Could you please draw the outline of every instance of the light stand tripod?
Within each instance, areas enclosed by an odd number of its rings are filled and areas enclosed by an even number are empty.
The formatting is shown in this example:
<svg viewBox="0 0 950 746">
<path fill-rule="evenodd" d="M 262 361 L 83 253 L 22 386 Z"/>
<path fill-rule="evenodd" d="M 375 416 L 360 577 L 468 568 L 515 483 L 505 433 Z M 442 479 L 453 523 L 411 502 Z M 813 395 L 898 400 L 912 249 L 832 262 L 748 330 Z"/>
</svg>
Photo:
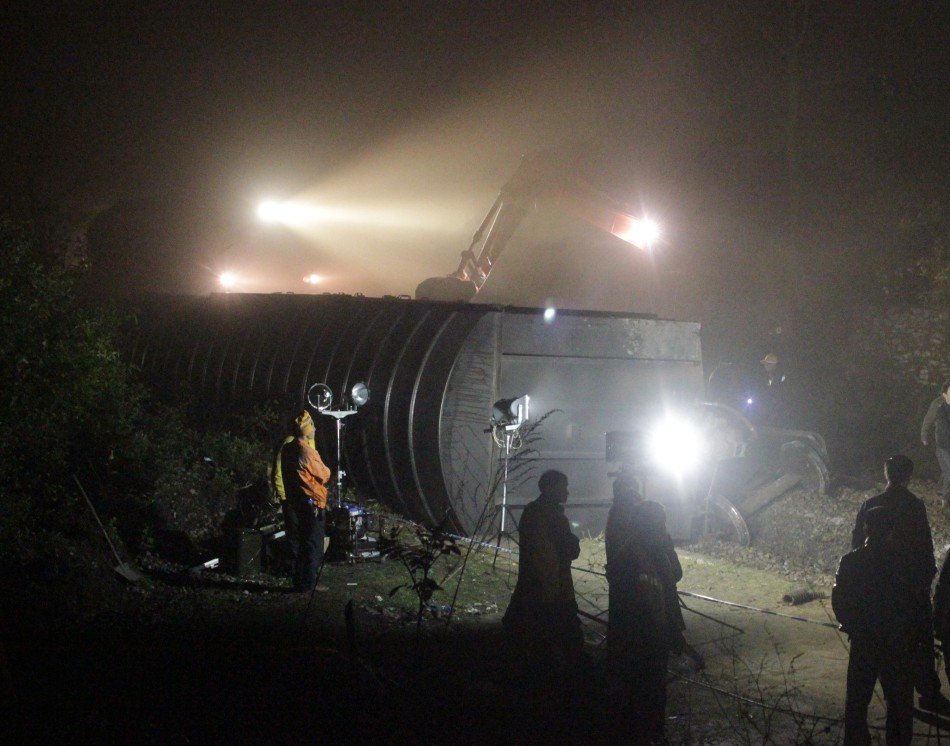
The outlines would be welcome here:
<svg viewBox="0 0 950 746">
<path fill-rule="evenodd" d="M 500 509 L 500 528 L 495 538 L 496 548 L 492 566 L 494 570 L 503 536 L 514 542 L 513 536 L 506 529 L 506 522 L 509 509 L 507 504 L 509 467 L 512 450 L 517 450 L 521 447 L 520 430 L 529 417 L 529 397 L 526 395 L 518 398 L 498 400 L 493 407 L 493 416 L 490 429 L 494 441 L 503 451 L 503 471 L 501 483 L 502 490 L 501 503 L 496 508 L 496 514 Z M 514 446 L 517 439 L 518 445 Z"/>
<path fill-rule="evenodd" d="M 358 382 L 351 388 L 349 397 L 341 397 L 343 407 L 339 410 L 332 410 L 333 396 L 329 387 L 324 383 L 315 383 L 307 390 L 307 401 L 321 414 L 331 416 L 336 419 L 336 508 L 341 507 L 343 502 L 343 479 L 346 471 L 342 468 L 341 445 L 341 438 L 343 419 L 356 413 L 359 407 L 367 403 L 369 399 L 369 391 L 363 382 Z"/>
<path fill-rule="evenodd" d="M 345 475 L 345 471 L 342 466 L 341 453 L 341 436 L 344 418 L 356 413 L 357 409 L 346 409 L 344 410 L 325 410 L 320 412 L 322 414 L 334 417 L 336 420 L 336 463 L 337 467 L 336 472 L 336 507 L 341 507 L 343 502 L 343 479 Z"/>
<path fill-rule="evenodd" d="M 503 537 L 513 541 L 513 536 L 506 529 L 506 518 L 509 510 L 507 502 L 507 488 L 509 464 L 513 442 L 518 435 L 519 426 L 506 426 L 503 433 L 504 453 L 501 502 L 499 507 L 500 513 L 500 527 L 496 537 L 496 549 L 493 561 L 493 570 L 495 566 Z"/>
</svg>

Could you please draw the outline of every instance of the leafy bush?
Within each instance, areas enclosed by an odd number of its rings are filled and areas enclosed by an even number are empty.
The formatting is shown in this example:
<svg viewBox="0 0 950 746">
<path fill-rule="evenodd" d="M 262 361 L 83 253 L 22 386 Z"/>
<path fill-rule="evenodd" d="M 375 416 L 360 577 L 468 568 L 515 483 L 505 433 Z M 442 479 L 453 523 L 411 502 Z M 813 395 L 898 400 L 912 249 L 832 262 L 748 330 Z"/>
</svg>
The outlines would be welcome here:
<svg viewBox="0 0 950 746">
<path fill-rule="evenodd" d="M 140 403 L 140 395 L 130 381 L 114 342 L 114 315 L 83 305 L 74 290 L 81 271 L 41 260 L 34 244 L 7 221 L 0 225 L 0 247 L 5 259 L 4 273 L 0 277 L 0 377 L 5 383 L 0 389 L 0 473 L 4 474 L 0 519 L 0 535 L 22 537 L 34 521 L 48 527 L 69 523 L 70 497 L 76 494 L 70 476 L 88 463 L 104 461 L 119 440 L 129 434 Z"/>
<path fill-rule="evenodd" d="M 265 480 L 273 445 L 270 441 L 276 417 L 265 409 L 233 413 L 224 423 L 208 424 L 199 406 L 168 406 L 149 400 L 118 351 L 119 319 L 115 312 L 84 301 L 77 287 L 85 269 L 68 267 L 42 255 L 35 244 L 8 222 L 0 222 L 0 248 L 6 261 L 0 279 L 0 374 L 4 383 L 0 391 L 0 559 L 64 576 L 61 571 L 83 557 L 85 565 L 98 555 L 102 542 L 72 479 L 77 473 L 88 489 L 114 539 L 121 538 L 133 549 L 147 549 L 166 528 L 184 532 L 198 540 L 219 529 L 225 514 L 236 506 L 236 495 L 243 486 Z"/>
<path fill-rule="evenodd" d="M 446 533 L 441 528 L 429 529 L 420 525 L 413 526 L 413 541 L 404 541 L 401 536 L 404 526 L 400 525 L 393 527 L 388 535 L 381 536 L 379 546 L 382 554 L 400 561 L 408 574 L 409 581 L 393 588 L 389 593 L 390 597 L 403 588 L 414 591 L 418 600 L 416 620 L 416 640 L 420 639 L 424 613 L 435 592 L 443 589 L 432 575 L 433 569 L 438 560 L 447 555 L 460 555 L 460 551 L 454 538 Z"/>
<path fill-rule="evenodd" d="M 263 430 L 276 418 L 265 410 L 256 411 L 258 426 L 242 428 L 250 436 L 234 435 L 227 424 L 199 428 L 185 406 L 173 407 L 154 405 L 142 417 L 138 427 L 131 437 L 117 448 L 112 468 L 116 480 L 121 480 L 132 490 L 147 496 L 153 501 L 161 527 L 184 532 L 196 540 L 207 538 L 219 529 L 227 513 L 236 507 L 236 495 L 241 490 L 267 481 L 273 445 L 266 437 L 258 437 L 257 427 Z"/>
</svg>

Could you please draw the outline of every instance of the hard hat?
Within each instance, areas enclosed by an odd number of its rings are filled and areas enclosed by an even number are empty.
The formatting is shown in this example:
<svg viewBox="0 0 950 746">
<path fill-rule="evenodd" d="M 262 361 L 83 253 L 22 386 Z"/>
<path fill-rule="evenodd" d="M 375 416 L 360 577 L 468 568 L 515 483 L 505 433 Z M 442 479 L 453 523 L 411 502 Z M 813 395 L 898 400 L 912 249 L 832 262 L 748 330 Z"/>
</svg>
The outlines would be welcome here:
<svg viewBox="0 0 950 746">
<path fill-rule="evenodd" d="M 779 360 L 778 356 L 774 353 L 770 352 L 760 361 L 762 364 L 769 365 L 774 365 L 778 364 Z"/>
</svg>

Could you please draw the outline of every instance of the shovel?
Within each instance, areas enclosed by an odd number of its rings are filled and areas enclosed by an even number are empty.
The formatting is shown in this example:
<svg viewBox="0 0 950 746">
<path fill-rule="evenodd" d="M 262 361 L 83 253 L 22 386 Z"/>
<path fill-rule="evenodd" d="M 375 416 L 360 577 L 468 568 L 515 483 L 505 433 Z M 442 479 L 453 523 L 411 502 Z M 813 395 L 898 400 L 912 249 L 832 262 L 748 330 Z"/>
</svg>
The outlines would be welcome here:
<svg viewBox="0 0 950 746">
<path fill-rule="evenodd" d="M 145 577 L 129 564 L 122 561 L 115 547 L 101 521 L 87 494 L 75 473 L 73 477 L 76 482 L 78 487 L 102 532 L 106 539 L 118 563 L 113 569 L 116 573 L 129 582 L 137 582 Z"/>
</svg>

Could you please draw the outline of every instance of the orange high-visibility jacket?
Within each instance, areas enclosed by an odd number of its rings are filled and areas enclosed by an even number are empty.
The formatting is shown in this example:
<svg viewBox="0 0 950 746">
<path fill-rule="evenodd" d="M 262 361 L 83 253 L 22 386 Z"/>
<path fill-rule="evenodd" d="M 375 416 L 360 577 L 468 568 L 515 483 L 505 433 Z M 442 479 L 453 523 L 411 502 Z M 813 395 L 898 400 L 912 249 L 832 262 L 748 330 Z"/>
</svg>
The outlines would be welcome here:
<svg viewBox="0 0 950 746">
<path fill-rule="evenodd" d="M 319 454 L 306 438 L 298 437 L 281 447 L 281 452 L 283 485 L 286 499 L 291 500 L 309 499 L 315 507 L 325 508 L 327 501 L 327 490 L 325 485 L 332 472 L 323 462 Z M 289 478 L 292 473 L 297 478 Z"/>
</svg>

